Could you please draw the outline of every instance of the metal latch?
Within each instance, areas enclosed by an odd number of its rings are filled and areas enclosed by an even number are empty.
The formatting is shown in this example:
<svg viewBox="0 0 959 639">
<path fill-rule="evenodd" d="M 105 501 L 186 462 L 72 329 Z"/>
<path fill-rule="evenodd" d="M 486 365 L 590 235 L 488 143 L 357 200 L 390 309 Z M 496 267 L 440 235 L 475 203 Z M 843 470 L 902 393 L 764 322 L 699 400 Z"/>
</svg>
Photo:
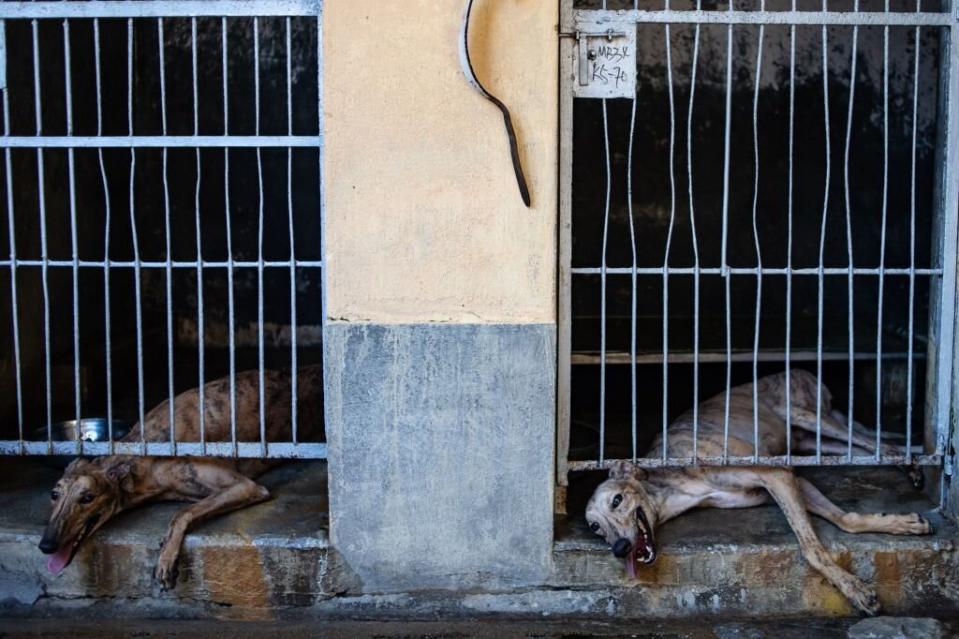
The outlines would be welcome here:
<svg viewBox="0 0 959 639">
<path fill-rule="evenodd" d="M 571 33 L 562 33 L 561 36 L 574 37 L 576 41 L 578 63 L 574 65 L 573 95 L 580 98 L 633 98 L 636 91 L 636 23 L 620 12 L 610 11 L 576 11 L 575 16 L 575 31 Z"/>
</svg>

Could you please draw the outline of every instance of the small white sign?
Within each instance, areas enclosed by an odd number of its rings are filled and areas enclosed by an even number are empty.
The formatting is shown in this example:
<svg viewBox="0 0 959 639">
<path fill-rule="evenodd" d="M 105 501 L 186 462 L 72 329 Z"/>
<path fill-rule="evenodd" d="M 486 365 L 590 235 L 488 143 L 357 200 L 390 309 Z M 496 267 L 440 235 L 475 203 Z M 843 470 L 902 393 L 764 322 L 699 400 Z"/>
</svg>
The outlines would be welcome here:
<svg viewBox="0 0 959 639">
<path fill-rule="evenodd" d="M 578 11 L 575 16 L 576 36 L 573 89 L 575 98 L 633 98 L 636 93 L 636 78 L 637 74 L 636 47 L 637 34 L 635 21 L 628 19 L 626 13 L 617 11 Z"/>
</svg>

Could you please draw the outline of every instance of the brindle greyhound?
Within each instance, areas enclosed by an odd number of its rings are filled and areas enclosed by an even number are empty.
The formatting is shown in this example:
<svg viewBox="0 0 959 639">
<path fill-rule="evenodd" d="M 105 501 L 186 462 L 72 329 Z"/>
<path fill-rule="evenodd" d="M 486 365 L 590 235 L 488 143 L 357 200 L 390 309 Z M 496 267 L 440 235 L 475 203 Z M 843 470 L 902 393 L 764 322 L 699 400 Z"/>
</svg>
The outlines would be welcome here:
<svg viewBox="0 0 959 639">
<path fill-rule="evenodd" d="M 627 575 L 635 577 L 636 563 L 651 564 L 656 558 L 654 527 L 695 507 L 742 508 L 764 504 L 770 496 L 781 508 L 798 539 L 803 557 L 863 612 L 876 615 L 880 608 L 874 589 L 839 566 L 819 542 L 807 512 L 820 516 L 849 533 L 877 532 L 905 535 L 930 534 L 930 524 L 918 514 L 865 514 L 842 511 L 807 480 L 796 476 L 791 468 L 761 467 L 707 467 L 642 470 L 627 462 L 616 462 L 610 469 L 608 479 L 598 486 L 587 505 L 586 518 L 591 531 L 605 538 L 616 557 L 625 558 Z M 759 440 L 759 455 L 781 455 L 786 453 L 786 376 L 784 372 L 757 380 Z M 801 453 L 815 452 L 817 378 L 806 371 L 791 371 L 791 418 L 794 438 L 792 450 Z M 729 453 L 732 457 L 753 455 L 753 384 L 747 384 L 731 389 L 729 409 Z M 725 392 L 700 404 L 698 415 L 698 455 L 718 456 L 723 454 Z M 830 392 L 822 386 L 822 452 L 846 454 L 848 431 L 843 415 L 832 411 Z M 667 454 L 671 457 L 692 456 L 693 416 L 689 410 L 669 426 Z M 875 442 L 864 427 L 854 423 L 853 435 L 854 455 L 873 454 Z M 883 442 L 880 450 L 885 454 L 902 454 L 902 447 Z M 663 447 L 661 435 L 654 443 L 648 456 L 657 456 Z"/>
<path fill-rule="evenodd" d="M 51 493 L 53 510 L 39 545 L 40 550 L 50 555 L 47 566 L 51 572 L 58 574 L 71 562 L 81 543 L 117 513 L 150 501 L 171 500 L 196 502 L 174 515 L 163 542 L 154 576 L 165 590 L 174 587 L 178 575 L 177 564 L 183 538 L 192 525 L 202 520 L 261 502 L 269 498 L 269 490 L 251 480 L 279 462 L 273 460 L 187 457 L 171 458 L 143 456 L 116 455 L 87 460 L 78 458 L 69 465 Z M 291 373 L 269 370 L 264 372 L 265 425 L 267 441 L 290 440 L 291 431 Z M 300 368 L 297 375 L 298 417 L 298 436 L 306 441 L 312 441 L 322 424 L 321 405 L 322 379 L 321 366 Z M 222 378 L 204 385 L 204 431 L 206 442 L 231 441 L 230 378 Z M 259 371 L 238 372 L 235 379 L 236 405 L 236 432 L 238 441 L 259 441 Z M 176 441 L 199 441 L 199 389 L 191 389 L 173 398 Z M 168 399 L 145 415 L 143 431 L 147 442 L 170 441 Z M 139 423 L 121 441 L 141 442 Z"/>
</svg>

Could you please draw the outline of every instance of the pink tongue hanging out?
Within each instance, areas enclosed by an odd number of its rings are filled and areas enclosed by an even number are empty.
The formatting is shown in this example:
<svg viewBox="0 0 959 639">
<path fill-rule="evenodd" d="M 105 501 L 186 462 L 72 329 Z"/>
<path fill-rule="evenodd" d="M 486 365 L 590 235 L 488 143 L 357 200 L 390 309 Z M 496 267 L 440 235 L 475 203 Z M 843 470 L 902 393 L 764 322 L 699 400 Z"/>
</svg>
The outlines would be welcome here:
<svg viewBox="0 0 959 639">
<path fill-rule="evenodd" d="M 627 576 L 631 579 L 636 579 L 636 555 L 637 549 L 635 543 L 633 547 L 627 555 L 625 559 L 625 565 Z"/>
<path fill-rule="evenodd" d="M 68 543 L 62 545 L 55 553 L 50 556 L 47 563 L 47 567 L 50 572 L 56 575 L 60 574 L 70 562 L 73 549 L 73 543 Z"/>
<path fill-rule="evenodd" d="M 636 564 L 637 556 L 641 553 L 644 558 L 648 557 L 650 553 L 646 540 L 646 534 L 640 531 L 635 540 L 630 551 L 625 560 L 626 573 L 630 579 L 636 579 Z"/>
</svg>

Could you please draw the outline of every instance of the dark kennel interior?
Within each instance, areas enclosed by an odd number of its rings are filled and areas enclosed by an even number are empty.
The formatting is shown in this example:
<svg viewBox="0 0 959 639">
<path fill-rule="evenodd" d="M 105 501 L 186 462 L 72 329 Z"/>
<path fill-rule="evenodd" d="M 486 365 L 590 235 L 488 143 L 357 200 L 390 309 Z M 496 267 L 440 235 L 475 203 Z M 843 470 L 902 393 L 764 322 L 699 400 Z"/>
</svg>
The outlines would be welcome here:
<svg viewBox="0 0 959 639">
<path fill-rule="evenodd" d="M 227 374 L 230 369 L 229 238 L 233 261 L 313 261 L 294 270 L 279 264 L 263 267 L 262 305 L 265 367 L 290 368 L 293 357 L 291 333 L 296 325 L 298 365 L 317 363 L 321 360 L 320 185 L 318 148 L 180 148 L 79 148 L 74 153 L 76 222 L 72 227 L 67 149 L 14 149 L 0 166 L 0 190 L 7 223 L 0 228 L 0 244 L 21 260 L 74 260 L 71 228 L 75 227 L 78 261 L 112 260 L 126 263 L 109 269 L 109 298 L 102 266 L 80 265 L 74 295 L 73 266 L 22 265 L 0 277 L 0 438 L 16 440 L 20 423 L 26 439 L 46 439 L 45 424 L 74 418 L 78 410 L 83 417 L 106 415 L 108 357 L 114 418 L 138 419 L 138 384 L 143 386 L 143 411 L 167 398 L 171 378 L 174 394 Z M 255 99 L 254 19 L 248 18 L 164 19 L 162 43 L 156 20 L 99 19 L 101 92 L 99 125 L 93 19 L 69 21 L 73 135 L 318 135 L 317 22 L 306 18 L 258 18 L 259 105 Z M 6 20 L 8 87 L 4 94 L 10 135 L 37 136 L 36 110 L 38 102 L 43 135 L 68 135 L 64 26 L 60 20 L 38 20 L 39 69 L 33 54 L 33 32 L 30 20 Z M 236 371 L 258 367 L 258 268 L 248 264 L 233 268 L 233 329 Z M 15 271 L 21 400 L 17 396 L 11 283 Z M 137 355 L 137 258 L 142 264 L 139 280 L 142 351 Z M 164 268 L 168 258 L 174 262 L 204 261 L 202 275 L 191 265 Z M 74 395 L 74 366 L 79 362 L 80 398 Z M 43 190 L 38 189 L 38 154 L 43 156 Z M 164 58 L 165 86 L 161 86 L 160 47 Z M 35 72 L 39 78 L 41 94 L 35 95 Z M 45 215 L 46 247 L 40 237 Z M 288 64 L 291 100 L 287 99 Z"/>
<path fill-rule="evenodd" d="M 888 185 L 884 255 L 882 244 L 884 153 L 883 27 L 858 28 L 854 95 L 849 133 L 848 183 L 845 176 L 853 27 L 827 27 L 828 115 L 824 109 L 822 26 L 796 26 L 794 79 L 790 79 L 790 26 L 764 27 L 761 75 L 755 94 L 759 26 L 737 24 L 733 30 L 727 264 L 731 268 L 758 267 L 757 244 L 763 268 L 818 268 L 827 166 L 825 120 L 829 118 L 829 181 L 822 265 L 847 268 L 849 239 L 856 268 L 934 269 L 932 228 L 937 118 L 939 30 L 904 27 L 891 27 L 888 33 Z M 638 85 L 632 155 L 632 217 L 637 268 L 661 268 L 668 260 L 669 267 L 694 267 L 695 259 L 688 190 L 692 189 L 699 267 L 722 268 L 727 25 L 704 25 L 700 28 L 691 132 L 688 128 L 694 25 L 670 26 L 673 117 L 671 124 L 665 29 L 661 24 L 638 25 Z M 853 277 L 854 391 L 851 404 L 855 419 L 871 427 L 881 420 L 883 431 L 903 432 L 911 419 L 914 444 L 921 447 L 929 318 L 931 275 L 915 275 L 911 309 L 909 274 L 884 275 L 881 324 L 878 274 Z M 603 261 L 607 176 L 603 102 L 576 98 L 573 109 L 572 268 L 599 268 Z M 601 312 L 601 276 L 573 273 L 572 284 L 571 460 L 594 460 L 599 456 Z M 607 274 L 606 303 L 605 459 L 632 457 L 630 365 L 632 277 L 628 274 Z M 637 453 L 642 456 L 663 424 L 663 276 L 648 274 L 636 276 Z M 606 267 L 630 268 L 633 262 L 626 183 L 633 102 L 614 98 L 606 102 L 611 188 L 606 244 Z M 693 406 L 694 277 L 689 274 L 668 277 L 668 401 L 665 419 L 674 419 Z M 822 375 L 839 410 L 849 410 L 849 280 L 845 274 L 824 275 L 822 313 Z M 726 389 L 726 281 L 721 274 L 700 275 L 698 396 L 700 402 Z M 736 273 L 729 278 L 729 325 L 732 385 L 752 381 L 758 277 Z M 762 276 L 757 375 L 785 370 L 786 326 L 786 275 Z M 792 275 L 790 348 L 794 366 L 815 372 L 819 324 L 818 277 Z M 790 87 L 794 92 L 791 252 L 788 240 Z M 670 2 L 672 9 L 726 10 L 724 2 Z M 912 186 L 913 90 L 918 104 L 915 119 L 915 191 Z M 882 359 L 877 416 L 877 337 L 882 334 Z M 912 366 L 912 413 L 907 415 L 907 369 Z M 916 11 L 915 2 L 892 1 L 891 11 Z M 687 138 L 692 139 L 692 188 L 687 174 Z M 830 11 L 852 11 L 852 2 L 828 2 Z M 788 10 L 790 1 L 765 2 L 766 10 Z M 860 2 L 862 11 L 882 11 L 883 2 Z M 758 179 L 753 134 L 754 101 L 758 135 Z M 602 3 L 576 1 L 576 9 L 599 9 Z M 912 362 L 908 360 L 910 311 L 913 315 Z M 608 3 L 610 9 L 633 9 L 632 1 Z M 757 10 L 759 2 L 736 2 L 736 9 Z M 819 10 L 823 3 L 803 1 L 799 10 Z M 639 9 L 660 10 L 664 4 L 642 1 Z M 916 46 L 919 50 L 918 84 L 913 81 Z M 672 187 L 670 181 L 670 126 L 673 130 Z M 846 184 L 852 235 L 847 234 Z M 753 197 L 758 238 L 753 233 Z M 914 218 L 914 255 L 910 249 Z"/>
</svg>

